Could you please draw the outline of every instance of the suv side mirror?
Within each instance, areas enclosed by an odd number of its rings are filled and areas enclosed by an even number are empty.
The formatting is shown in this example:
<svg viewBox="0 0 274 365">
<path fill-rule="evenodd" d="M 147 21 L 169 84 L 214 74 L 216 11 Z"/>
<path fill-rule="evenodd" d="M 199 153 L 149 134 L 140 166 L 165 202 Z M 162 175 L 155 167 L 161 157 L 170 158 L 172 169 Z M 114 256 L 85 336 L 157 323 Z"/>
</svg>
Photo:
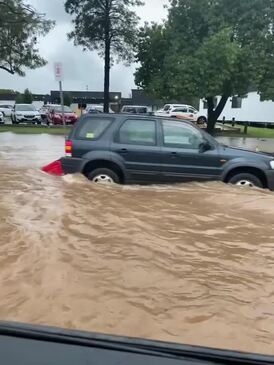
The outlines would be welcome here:
<svg viewBox="0 0 274 365">
<path fill-rule="evenodd" d="M 201 144 L 200 142 L 199 149 L 199 153 L 203 153 L 212 149 L 212 147 L 210 143 L 206 140 L 204 140 Z"/>
</svg>

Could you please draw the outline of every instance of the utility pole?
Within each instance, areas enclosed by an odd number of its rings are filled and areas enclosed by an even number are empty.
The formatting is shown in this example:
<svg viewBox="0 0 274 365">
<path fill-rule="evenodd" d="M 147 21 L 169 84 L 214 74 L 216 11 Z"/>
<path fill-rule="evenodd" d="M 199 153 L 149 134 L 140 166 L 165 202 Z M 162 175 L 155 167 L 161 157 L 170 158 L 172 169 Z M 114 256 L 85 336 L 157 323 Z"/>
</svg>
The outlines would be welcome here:
<svg viewBox="0 0 274 365">
<path fill-rule="evenodd" d="M 54 65 L 55 80 L 59 82 L 60 99 L 61 103 L 62 117 L 62 122 L 64 127 L 65 127 L 65 123 L 64 108 L 64 101 L 62 83 L 64 77 L 63 74 L 63 66 L 61 62 L 56 62 Z"/>
<path fill-rule="evenodd" d="M 59 81 L 60 98 L 61 103 L 62 115 L 62 122 L 64 127 L 66 126 L 65 122 L 64 109 L 64 99 L 62 85 L 62 81 Z"/>
</svg>

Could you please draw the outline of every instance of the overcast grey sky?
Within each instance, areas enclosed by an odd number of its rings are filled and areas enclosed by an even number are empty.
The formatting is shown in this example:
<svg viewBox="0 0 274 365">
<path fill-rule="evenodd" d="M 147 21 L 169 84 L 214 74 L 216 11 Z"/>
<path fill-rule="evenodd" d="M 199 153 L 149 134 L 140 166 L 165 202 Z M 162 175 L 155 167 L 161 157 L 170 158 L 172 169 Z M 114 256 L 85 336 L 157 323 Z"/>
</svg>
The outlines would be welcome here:
<svg viewBox="0 0 274 365">
<path fill-rule="evenodd" d="M 86 90 L 99 91 L 103 90 L 103 61 L 93 52 L 82 52 L 81 48 L 74 47 L 72 42 L 67 40 L 67 34 L 71 28 L 71 17 L 64 10 L 64 0 L 26 0 L 40 12 L 46 13 L 48 18 L 56 21 L 56 26 L 47 36 L 40 41 L 40 53 L 48 61 L 48 65 L 40 69 L 34 70 L 27 70 L 25 78 L 20 77 L 16 75 L 10 75 L 6 72 L 0 69 L 0 89 L 7 88 L 23 91 L 25 88 L 29 88 L 33 93 L 49 93 L 50 90 L 57 89 L 58 86 L 54 79 L 53 66 L 54 62 L 63 62 L 65 78 L 64 85 L 64 90 Z M 113 67 L 111 71 L 111 91 L 121 91 L 125 97 L 129 96 L 131 89 L 135 87 L 133 74 L 134 70 L 134 65 L 128 67 L 118 64 Z M 166 16 L 166 11 L 163 6 L 168 0 L 145 0 L 145 6 L 136 10 L 142 21 L 160 21 Z"/>
</svg>

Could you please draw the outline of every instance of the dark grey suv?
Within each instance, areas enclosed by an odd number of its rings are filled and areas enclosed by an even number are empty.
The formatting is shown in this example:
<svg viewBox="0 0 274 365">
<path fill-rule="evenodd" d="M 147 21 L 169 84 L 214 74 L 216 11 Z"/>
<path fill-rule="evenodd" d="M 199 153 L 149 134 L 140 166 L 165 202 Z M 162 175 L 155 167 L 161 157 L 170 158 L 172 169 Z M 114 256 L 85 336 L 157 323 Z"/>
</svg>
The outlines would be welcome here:
<svg viewBox="0 0 274 365">
<path fill-rule="evenodd" d="M 219 143 L 213 138 L 189 122 L 172 120 L 153 116 L 111 115 L 103 114 L 99 115 L 86 115 L 82 117 L 71 132 L 66 143 L 66 157 L 62 159 L 62 166 L 65 173 L 82 173 L 91 180 L 97 182 L 136 183 L 166 183 L 190 181 L 203 181 L 218 180 L 228 183 L 274 189 L 274 158 L 266 154 L 258 153 L 225 146 Z"/>
</svg>

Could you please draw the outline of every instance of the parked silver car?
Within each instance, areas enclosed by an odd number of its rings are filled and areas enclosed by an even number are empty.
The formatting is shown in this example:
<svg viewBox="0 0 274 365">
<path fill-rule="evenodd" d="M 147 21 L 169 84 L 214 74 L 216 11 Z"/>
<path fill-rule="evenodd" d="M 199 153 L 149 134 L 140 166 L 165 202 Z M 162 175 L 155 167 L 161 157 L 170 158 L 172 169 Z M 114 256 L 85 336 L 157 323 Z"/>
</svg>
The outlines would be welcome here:
<svg viewBox="0 0 274 365">
<path fill-rule="evenodd" d="M 38 123 L 36 124 L 41 124 L 41 116 L 40 114 L 35 107 L 31 104 L 16 104 L 13 110 L 11 115 L 12 123 L 15 124 L 24 123 L 28 122 L 33 124 Z"/>
<path fill-rule="evenodd" d="M 4 104 L 0 104 L 0 112 L 2 112 L 3 116 L 6 117 L 11 117 L 13 106 L 14 105 Z"/>
</svg>

